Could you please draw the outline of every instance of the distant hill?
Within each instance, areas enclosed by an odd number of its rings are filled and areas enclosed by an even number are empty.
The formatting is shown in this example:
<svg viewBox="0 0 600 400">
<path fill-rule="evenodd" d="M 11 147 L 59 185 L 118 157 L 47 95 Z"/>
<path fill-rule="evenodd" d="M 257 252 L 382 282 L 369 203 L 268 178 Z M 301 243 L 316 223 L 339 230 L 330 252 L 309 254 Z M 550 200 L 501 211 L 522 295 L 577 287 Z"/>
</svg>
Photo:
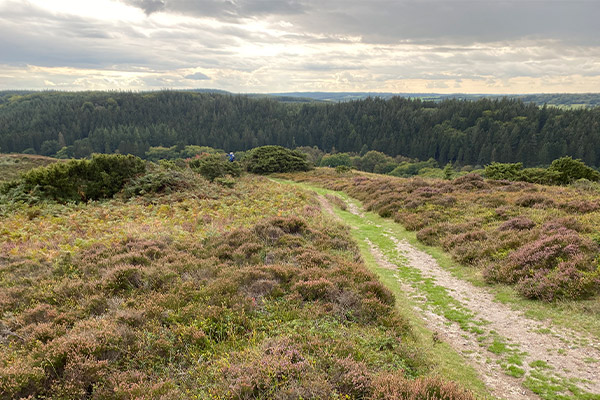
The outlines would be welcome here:
<svg viewBox="0 0 600 400">
<path fill-rule="evenodd" d="M 400 97 L 438 102 L 449 99 L 467 100 L 474 101 L 484 98 L 491 99 L 499 99 L 504 98 L 521 100 L 525 103 L 534 103 L 540 106 L 545 104 L 562 108 L 588 108 L 600 106 L 600 93 L 552 93 L 530 94 L 466 94 L 462 93 L 450 94 L 428 93 L 417 93 L 403 92 L 399 93 L 385 92 L 290 92 L 268 93 L 251 93 L 241 94 L 219 89 L 203 88 L 183 90 L 174 89 L 175 92 L 188 92 L 206 94 L 216 94 L 236 96 L 240 95 L 252 98 L 270 98 L 284 103 L 339 102 L 344 102 L 374 98 L 389 99 L 395 97 Z M 7 102 L 12 96 L 24 96 L 36 93 L 51 93 L 56 91 L 9 90 L 11 91 L 0 91 L 0 105 Z M 139 93 L 151 93 L 155 91 Z"/>
<path fill-rule="evenodd" d="M 565 108 L 592 107 L 600 106 L 600 93 L 559 93 L 537 94 L 511 94 L 507 95 L 493 94 L 463 94 L 411 93 L 371 92 L 287 92 L 283 93 L 272 93 L 269 95 L 279 98 L 297 98 L 305 100 L 312 99 L 317 101 L 334 102 L 340 102 L 365 99 L 369 97 L 376 97 L 384 99 L 388 99 L 397 96 L 408 98 L 434 101 L 438 102 L 447 99 L 472 100 L 477 100 L 483 98 L 495 99 L 502 98 L 518 99 L 526 103 L 534 103 L 540 105 L 547 104 Z"/>
<path fill-rule="evenodd" d="M 54 158 L 53 158 L 36 155 L 20 154 L 0 154 L 0 169 L 2 172 L 0 175 L 0 183 L 4 181 L 9 181 L 18 178 L 23 173 L 37 167 L 44 166 L 60 161 Z"/>
</svg>

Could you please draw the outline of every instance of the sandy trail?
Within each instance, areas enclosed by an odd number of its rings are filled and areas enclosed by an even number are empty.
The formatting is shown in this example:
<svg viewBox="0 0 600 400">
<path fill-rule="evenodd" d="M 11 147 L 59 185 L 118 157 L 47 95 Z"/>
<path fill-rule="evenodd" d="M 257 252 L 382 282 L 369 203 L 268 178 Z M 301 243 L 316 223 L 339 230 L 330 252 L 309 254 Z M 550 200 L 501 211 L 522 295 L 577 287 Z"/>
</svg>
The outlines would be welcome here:
<svg viewBox="0 0 600 400">
<path fill-rule="evenodd" d="M 461 329 L 458 325 L 435 313 L 427 304 L 426 294 L 405 282 L 399 281 L 404 291 L 421 305 L 418 309 L 429 329 L 463 355 L 479 373 L 483 381 L 495 396 L 505 399 L 538 399 L 538 396 L 523 386 L 523 381 L 533 369 L 529 363 L 542 361 L 551 367 L 543 372 L 554 377 L 571 379 L 580 388 L 591 393 L 600 394 L 600 370 L 597 363 L 589 363 L 590 359 L 600 360 L 600 342 L 598 338 L 584 337 L 575 332 L 557 328 L 546 323 L 529 319 L 522 313 L 511 309 L 507 306 L 494 300 L 494 296 L 489 291 L 457 278 L 439 266 L 436 260 L 428 254 L 417 249 L 404 240 L 399 240 L 388 233 L 386 234 L 395 244 L 397 252 L 406 260 L 404 265 L 418 270 L 423 277 L 433 279 L 436 285 L 444 287 L 450 296 L 460 302 L 462 306 L 475 314 L 474 319 L 487 322 L 484 329 L 488 332 L 494 332 L 505 340 L 507 344 L 516 346 L 523 355 L 524 364 L 519 367 L 526 371 L 523 378 L 517 378 L 507 375 L 500 365 L 502 356 L 489 351 L 488 345 L 482 345 L 481 336 Z M 379 248 L 367 239 L 371 252 L 381 267 L 395 270 L 397 266 L 389 261 Z M 349 201 L 348 211 L 363 218 L 365 212 Z M 333 214 L 333 209 L 323 197 L 321 203 L 327 212 Z"/>
<path fill-rule="evenodd" d="M 522 368 L 529 372 L 529 364 L 534 361 L 541 360 L 553 367 L 553 372 L 565 377 L 588 380 L 577 385 L 585 390 L 594 393 L 600 393 L 600 371 L 597 364 L 592 364 L 584 360 L 591 358 L 600 359 L 600 351 L 596 350 L 599 343 L 591 338 L 585 338 L 572 331 L 560 330 L 556 327 L 527 318 L 521 312 L 515 311 L 503 304 L 494 301 L 494 296 L 484 288 L 476 287 L 469 283 L 453 276 L 447 271 L 441 268 L 436 261 L 428 254 L 416 249 L 405 241 L 400 241 L 393 239 L 402 255 L 406 257 L 410 266 L 419 270 L 423 276 L 433 278 L 437 285 L 445 287 L 454 298 L 459 301 L 468 309 L 476 313 L 478 318 L 489 322 L 487 328 L 495 331 L 511 343 L 518 345 L 520 351 L 527 353 L 524 364 Z M 542 333 L 548 331 L 552 330 L 552 334 Z"/>
</svg>

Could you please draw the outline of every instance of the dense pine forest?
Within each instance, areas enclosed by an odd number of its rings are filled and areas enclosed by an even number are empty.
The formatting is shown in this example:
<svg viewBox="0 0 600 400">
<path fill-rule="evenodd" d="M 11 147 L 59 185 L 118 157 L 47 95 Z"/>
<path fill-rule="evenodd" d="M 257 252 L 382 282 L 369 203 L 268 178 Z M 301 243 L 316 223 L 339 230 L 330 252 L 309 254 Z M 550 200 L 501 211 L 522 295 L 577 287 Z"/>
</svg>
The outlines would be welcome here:
<svg viewBox="0 0 600 400">
<path fill-rule="evenodd" d="M 449 162 L 465 165 L 483 165 L 492 162 L 522 162 L 526 166 L 548 165 L 555 159 L 567 155 L 583 160 L 587 165 L 600 166 L 600 152 L 596 152 L 596 144 L 600 142 L 600 108 L 568 110 L 510 99 L 481 99 L 474 101 L 451 99 L 437 102 L 395 97 L 388 99 L 373 98 L 339 103 L 299 103 L 281 102 L 276 99 L 214 93 L 164 91 L 144 93 L 118 92 L 44 92 L 34 93 L 0 92 L 0 151 L 32 153 L 68 157 L 85 157 L 94 152 L 131 154 L 144 156 L 151 146 L 168 146 L 202 145 L 233 151 L 244 150 L 267 144 L 275 144 L 289 147 L 316 146 L 325 151 L 358 152 L 377 150 L 393 156 L 400 155 L 423 160 L 434 158 L 442 165 Z"/>
</svg>

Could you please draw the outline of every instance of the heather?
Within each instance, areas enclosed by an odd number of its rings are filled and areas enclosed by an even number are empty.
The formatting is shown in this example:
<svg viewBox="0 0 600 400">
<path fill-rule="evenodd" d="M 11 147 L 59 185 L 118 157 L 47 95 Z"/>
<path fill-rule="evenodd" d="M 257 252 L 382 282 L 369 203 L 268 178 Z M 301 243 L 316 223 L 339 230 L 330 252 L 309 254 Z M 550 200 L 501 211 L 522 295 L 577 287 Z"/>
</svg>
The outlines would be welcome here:
<svg viewBox="0 0 600 400">
<path fill-rule="evenodd" d="M 12 202 L 11 211 L 0 215 L 0 398 L 96 399 L 119 398 L 311 399 L 332 398 L 414 398 L 471 399 L 472 395 L 449 382 L 427 374 L 432 369 L 412 335 L 410 326 L 395 307 L 395 297 L 366 268 L 346 229 L 323 217 L 316 201 L 305 192 L 253 176 L 236 177 L 234 187 L 212 183 L 189 169 L 155 165 L 127 183 L 121 191 L 109 200 L 67 203 L 44 201 L 33 206 Z"/>
<path fill-rule="evenodd" d="M 528 298 L 549 301 L 561 299 L 581 299 L 596 295 L 600 289 L 599 238 L 596 228 L 600 224 L 599 195 L 594 185 L 575 185 L 568 187 L 545 186 L 522 182 L 487 180 L 476 174 L 470 174 L 451 180 L 424 179 L 420 178 L 402 179 L 364 174 L 342 174 L 329 170 L 319 170 L 312 173 L 289 175 L 293 179 L 318 183 L 334 190 L 341 190 L 362 201 L 367 209 L 393 219 L 411 231 L 415 231 L 419 240 L 429 245 L 440 246 L 461 264 L 477 268 L 488 282 L 513 285 L 520 294 Z"/>
</svg>

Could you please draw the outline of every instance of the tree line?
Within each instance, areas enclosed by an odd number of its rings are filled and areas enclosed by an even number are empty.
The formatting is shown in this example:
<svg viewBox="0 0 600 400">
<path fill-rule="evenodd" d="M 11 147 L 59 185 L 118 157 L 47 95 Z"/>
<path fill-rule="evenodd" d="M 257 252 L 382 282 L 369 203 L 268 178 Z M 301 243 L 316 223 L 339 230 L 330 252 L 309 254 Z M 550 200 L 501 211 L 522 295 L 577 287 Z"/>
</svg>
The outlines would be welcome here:
<svg viewBox="0 0 600 400">
<path fill-rule="evenodd" d="M 511 163 L 522 162 L 524 166 L 548 165 L 554 160 L 563 156 L 571 156 L 595 167 L 600 166 L 600 151 L 595 150 L 600 140 L 600 108 L 565 110 L 506 98 L 471 101 L 452 99 L 437 102 L 395 97 L 388 99 L 372 98 L 340 103 L 288 103 L 269 98 L 258 98 L 240 95 L 170 91 L 140 93 L 126 92 L 8 92 L 0 93 L 0 152 L 20 152 L 81 158 L 96 152 L 130 154 L 145 157 L 151 147 L 173 147 L 181 151 L 187 145 L 209 146 L 235 152 L 265 145 L 280 145 L 285 147 L 316 146 L 326 152 L 353 152 L 365 154 L 369 150 L 380 151 L 394 157 L 400 155 L 414 159 L 426 160 L 433 158 L 441 165 L 451 162 L 458 165 L 484 165 L 493 162 Z"/>
</svg>

